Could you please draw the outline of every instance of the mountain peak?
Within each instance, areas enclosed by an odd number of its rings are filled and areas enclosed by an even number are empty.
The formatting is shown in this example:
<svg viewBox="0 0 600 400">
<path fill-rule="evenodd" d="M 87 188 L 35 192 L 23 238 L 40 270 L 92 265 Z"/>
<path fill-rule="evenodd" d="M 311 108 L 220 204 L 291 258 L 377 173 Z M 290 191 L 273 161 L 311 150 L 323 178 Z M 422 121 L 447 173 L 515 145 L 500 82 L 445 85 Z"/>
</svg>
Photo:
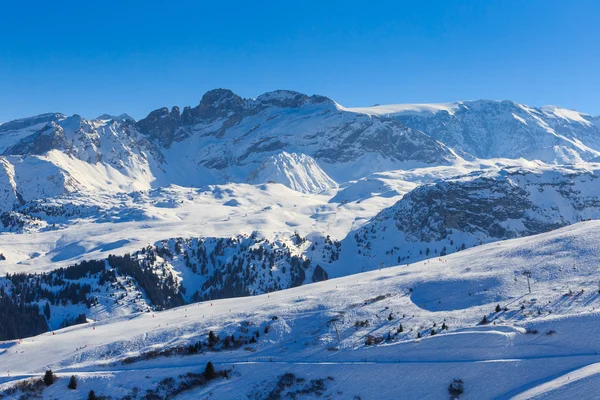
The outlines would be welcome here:
<svg viewBox="0 0 600 400">
<path fill-rule="evenodd" d="M 230 90 L 220 88 L 222 89 L 214 89 L 205 93 L 202 98 L 199 105 L 196 109 L 198 115 L 203 115 L 217 113 L 224 111 L 239 111 L 243 109 L 244 105 L 244 101 L 241 97 Z"/>
<path fill-rule="evenodd" d="M 114 120 L 120 122 L 128 121 L 135 122 L 137 121 L 132 117 L 126 113 L 124 113 L 117 115 L 113 115 L 105 113 L 95 118 L 97 120 Z"/>
<path fill-rule="evenodd" d="M 247 178 L 247 182 L 256 184 L 259 183 L 271 182 L 280 183 L 294 190 L 304 193 L 317 193 L 327 189 L 337 187 L 337 183 L 319 167 L 316 161 L 311 157 L 304 154 L 282 152 L 271 156 L 262 161 L 258 168 L 251 173 Z"/>
<path fill-rule="evenodd" d="M 316 95 L 309 96 L 305 94 L 290 90 L 274 90 L 276 91 L 267 92 L 257 97 L 256 101 L 264 105 L 282 107 L 297 108 L 309 103 L 316 104 L 320 103 L 329 104 L 334 104 L 334 102 L 326 96 Z"/>
<path fill-rule="evenodd" d="M 33 127 L 40 124 L 47 124 L 53 121 L 58 121 L 67 117 L 61 113 L 45 113 L 34 116 L 18 119 L 6 122 L 7 123 L 0 124 L 0 132 L 4 132 L 23 129 Z"/>
</svg>

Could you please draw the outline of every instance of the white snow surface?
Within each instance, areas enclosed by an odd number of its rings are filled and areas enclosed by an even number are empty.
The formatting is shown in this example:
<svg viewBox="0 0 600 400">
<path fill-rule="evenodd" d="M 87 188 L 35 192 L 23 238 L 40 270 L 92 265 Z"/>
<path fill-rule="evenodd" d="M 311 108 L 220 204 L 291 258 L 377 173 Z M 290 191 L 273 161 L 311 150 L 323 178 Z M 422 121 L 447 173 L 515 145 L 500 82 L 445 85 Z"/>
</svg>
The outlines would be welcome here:
<svg viewBox="0 0 600 400">
<path fill-rule="evenodd" d="M 600 222 L 583 222 L 549 233 L 476 247 L 450 256 L 374 271 L 259 296 L 199 303 L 162 312 L 134 314 L 97 323 L 80 325 L 22 340 L 0 344 L 1 391 L 17 381 L 41 375 L 49 367 L 63 378 L 43 392 L 43 398 L 81 398 L 92 388 L 98 395 L 126 396 L 137 386 L 146 391 L 168 376 L 176 379 L 187 372 L 202 372 L 208 360 L 219 369 L 231 369 L 230 379 L 218 379 L 205 386 L 180 394 L 177 399 L 198 398 L 237 399 L 253 394 L 265 399 L 284 372 L 307 380 L 324 378 L 324 393 L 333 398 L 377 399 L 402 393 L 404 398 L 448 398 L 447 386 L 456 378 L 464 381 L 464 399 L 519 398 L 591 398 L 600 385 L 598 346 L 596 340 L 599 303 L 597 274 Z M 191 356 L 170 356 L 123 365 L 119 360 L 153 350 L 197 342 L 211 330 L 220 335 L 242 336 L 246 326 L 261 333 L 258 343 L 233 350 L 207 351 Z M 66 378 L 74 374 L 79 377 L 78 391 L 68 391 Z M 379 344 L 365 345 L 367 335 L 384 340 Z M 522 273 L 531 272 L 531 293 Z M 355 326 L 357 321 L 367 321 L 366 326 Z M 479 324 L 485 314 L 489 324 Z M 269 324 L 269 333 L 262 333 Z"/>
<path fill-rule="evenodd" d="M 282 152 L 276 155 L 271 156 L 262 161 L 258 168 L 248 176 L 247 182 L 253 184 L 270 182 L 275 183 L 280 183 L 294 190 L 304 193 L 318 193 L 324 190 L 337 187 L 337 183 L 324 172 L 313 158 L 304 154 Z"/>
</svg>

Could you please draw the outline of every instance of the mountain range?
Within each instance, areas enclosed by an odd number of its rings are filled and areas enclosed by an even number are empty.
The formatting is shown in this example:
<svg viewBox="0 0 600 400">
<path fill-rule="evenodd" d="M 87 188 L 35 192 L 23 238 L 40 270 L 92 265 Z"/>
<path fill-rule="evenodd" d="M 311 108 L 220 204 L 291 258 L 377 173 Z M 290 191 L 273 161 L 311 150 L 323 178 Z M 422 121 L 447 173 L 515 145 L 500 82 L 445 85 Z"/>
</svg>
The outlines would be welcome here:
<svg viewBox="0 0 600 400">
<path fill-rule="evenodd" d="M 594 312 L 598 284 L 593 278 L 598 255 L 594 247 L 596 223 L 586 221 L 600 218 L 600 118 L 554 106 L 532 107 L 510 101 L 479 100 L 440 104 L 410 104 L 347 108 L 324 96 L 277 90 L 247 100 L 224 88 L 206 92 L 196 107 L 161 107 L 137 121 L 127 114 L 105 114 L 93 119 L 49 113 L 0 124 L 0 362 L 8 359 L 25 380 L 48 368 L 89 374 L 89 388 L 104 389 L 97 379 L 105 379 L 124 389 L 111 389 L 116 398 L 143 398 L 124 379 L 128 362 L 143 366 L 135 374 L 155 368 L 161 375 L 145 398 L 173 398 L 174 384 L 190 385 L 187 374 L 165 384 L 165 369 L 152 359 L 180 356 L 170 368 L 184 370 L 195 357 L 216 357 L 226 376 L 241 384 L 248 398 L 259 399 L 313 395 L 346 398 L 341 389 L 351 387 L 355 397 L 377 398 L 337 381 L 351 379 L 349 364 L 363 366 L 364 359 L 391 365 L 408 354 L 421 364 L 441 351 L 441 362 L 464 362 L 464 376 L 473 376 L 479 361 L 537 360 L 564 356 L 575 368 L 585 365 L 580 357 L 593 357 L 591 347 L 567 344 L 563 331 L 581 337 L 585 329 L 569 326 L 594 319 L 581 313 Z M 244 368 L 250 354 L 257 366 L 274 360 L 304 376 L 302 361 L 314 366 L 329 357 L 338 375 L 316 381 L 277 376 L 254 387 L 228 367 Z M 92 339 L 69 356 L 70 340 L 82 345 L 87 325 L 115 334 L 114 342 Z M 544 344 L 534 349 L 527 338 L 533 330 L 545 330 L 539 341 L 570 349 L 566 354 L 549 354 Z M 458 353 L 455 357 L 432 339 L 422 355 L 417 349 L 423 335 L 439 335 Z M 14 390 L 15 377 L 0 378 L 0 397 L 25 394 L 25 386 Z M 46 364 L 40 367 L 15 355 L 29 349 Z M 57 356 L 32 343 L 49 343 L 57 332 Z M 548 364 L 548 378 L 565 375 L 558 362 Z M 546 388 L 514 384 L 509 385 L 516 394 Z M 533 281 L 537 295 L 524 294 L 524 274 Z M 470 382 L 489 397 L 510 395 Z M 498 348 L 477 340 L 479 334 L 497 341 Z M 224 383 L 220 389 L 223 398 L 235 398 Z M 105 377 L 105 371 L 119 371 L 119 377 Z M 564 321 L 555 326 L 552 311 Z M 502 326 L 488 328 L 487 318 Z"/>
<path fill-rule="evenodd" d="M 461 160 L 499 158 L 536 160 L 556 164 L 591 161 L 600 155 L 600 133 L 597 119 L 585 114 L 556 107 L 533 108 L 507 101 L 480 101 L 435 105 L 380 106 L 368 108 L 345 108 L 324 96 L 309 96 L 289 91 L 277 91 L 263 94 L 255 99 L 244 99 L 228 90 L 218 89 L 207 92 L 196 107 L 157 109 L 137 123 L 125 114 L 115 117 L 104 115 L 91 121 L 77 115 L 69 117 L 59 113 L 50 113 L 0 124 L 1 179 L 4 183 L 1 206 L 5 210 L 25 201 L 59 194 L 92 189 L 123 191 L 160 187 L 172 184 L 187 186 L 233 182 L 278 180 L 277 176 L 266 176 L 264 161 L 270 157 L 281 160 L 283 153 L 299 155 L 296 162 L 282 166 L 284 170 L 298 169 L 282 175 L 292 176 L 317 166 L 331 178 L 316 177 L 318 182 L 304 183 L 305 189 L 316 190 L 323 188 L 322 179 L 344 182 L 382 171 L 420 166 L 448 165 Z M 85 177 L 77 171 L 86 170 Z"/>
</svg>

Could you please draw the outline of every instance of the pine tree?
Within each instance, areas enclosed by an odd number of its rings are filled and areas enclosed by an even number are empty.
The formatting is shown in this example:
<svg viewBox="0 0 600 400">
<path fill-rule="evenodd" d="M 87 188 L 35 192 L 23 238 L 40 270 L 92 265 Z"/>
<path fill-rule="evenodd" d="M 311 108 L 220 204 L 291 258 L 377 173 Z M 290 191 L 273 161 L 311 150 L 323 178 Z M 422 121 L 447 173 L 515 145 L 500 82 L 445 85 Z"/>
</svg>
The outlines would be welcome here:
<svg viewBox="0 0 600 400">
<path fill-rule="evenodd" d="M 398 329 L 398 332 L 401 333 L 404 331 L 403 326 L 401 323 Z"/>
<path fill-rule="evenodd" d="M 495 313 L 496 311 L 497 313 L 501 311 L 501 308 L 499 304 L 498 303 L 495 309 Z"/>
<path fill-rule="evenodd" d="M 98 398 L 95 394 L 94 390 L 90 390 L 89 394 L 88 395 L 88 400 L 97 400 Z"/>
<path fill-rule="evenodd" d="M 76 390 L 77 388 L 77 380 L 75 376 L 73 375 L 72 375 L 69 381 L 68 385 L 68 389 L 72 390 Z"/>
<path fill-rule="evenodd" d="M 211 380 L 215 378 L 216 376 L 214 365 L 209 361 L 206 366 L 204 373 L 204 378 L 205 376 L 206 380 Z"/>
<path fill-rule="evenodd" d="M 482 325 L 484 325 L 488 323 L 487 317 L 485 314 L 480 323 Z"/>
<path fill-rule="evenodd" d="M 50 309 L 49 302 L 46 302 L 46 304 L 44 310 L 44 315 L 45 315 L 47 320 L 49 320 L 51 315 L 51 311 Z"/>
<path fill-rule="evenodd" d="M 47 370 L 44 375 L 43 380 L 45 385 L 48 386 L 52 385 L 54 383 L 55 377 L 52 371 L 53 370 Z"/>
<path fill-rule="evenodd" d="M 218 341 L 218 339 L 212 330 L 210 330 L 208 336 L 208 346 L 212 348 Z"/>
<path fill-rule="evenodd" d="M 417 338 L 421 338 L 421 334 L 419 331 L 417 334 Z"/>
</svg>

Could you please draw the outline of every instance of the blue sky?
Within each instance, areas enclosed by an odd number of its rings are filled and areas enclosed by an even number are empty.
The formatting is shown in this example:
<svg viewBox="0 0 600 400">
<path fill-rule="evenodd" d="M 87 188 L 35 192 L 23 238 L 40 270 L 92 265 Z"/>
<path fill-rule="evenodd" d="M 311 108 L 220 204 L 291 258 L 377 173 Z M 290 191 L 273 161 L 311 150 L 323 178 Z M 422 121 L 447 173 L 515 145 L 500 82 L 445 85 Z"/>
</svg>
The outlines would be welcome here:
<svg viewBox="0 0 600 400">
<path fill-rule="evenodd" d="M 513 100 L 535 106 L 552 104 L 600 115 L 600 1 L 491 1 L 308 1 L 134 2 L 14 1 L 3 4 L 0 19 L 0 121 L 51 111 L 94 117 L 100 114 L 126 112 L 139 119 L 160 106 L 197 105 L 204 91 L 224 86 L 245 97 L 253 97 L 270 90 L 287 89 L 327 95 L 347 107 L 391 103 L 440 102 L 481 98 Z"/>
</svg>

